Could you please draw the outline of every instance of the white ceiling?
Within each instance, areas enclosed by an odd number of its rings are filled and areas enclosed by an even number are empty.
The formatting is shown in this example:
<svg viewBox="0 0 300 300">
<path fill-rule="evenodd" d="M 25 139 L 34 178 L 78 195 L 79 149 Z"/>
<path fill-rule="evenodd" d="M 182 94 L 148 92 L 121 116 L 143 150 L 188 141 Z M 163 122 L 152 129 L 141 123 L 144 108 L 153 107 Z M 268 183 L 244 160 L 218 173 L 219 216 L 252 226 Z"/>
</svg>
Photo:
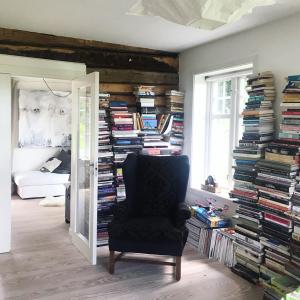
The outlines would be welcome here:
<svg viewBox="0 0 300 300">
<path fill-rule="evenodd" d="M 207 31 L 179 25 L 154 17 L 139 17 L 125 14 L 135 2 L 135 0 L 21 0 L 0 0 L 0 27 L 24 30 L 100 41 L 170 51 L 179 51 L 241 31 L 288 16 L 300 11 L 300 0 L 278 0 L 278 5 L 255 8 L 252 15 L 245 16 L 236 23 L 224 26 L 213 31 Z"/>
</svg>

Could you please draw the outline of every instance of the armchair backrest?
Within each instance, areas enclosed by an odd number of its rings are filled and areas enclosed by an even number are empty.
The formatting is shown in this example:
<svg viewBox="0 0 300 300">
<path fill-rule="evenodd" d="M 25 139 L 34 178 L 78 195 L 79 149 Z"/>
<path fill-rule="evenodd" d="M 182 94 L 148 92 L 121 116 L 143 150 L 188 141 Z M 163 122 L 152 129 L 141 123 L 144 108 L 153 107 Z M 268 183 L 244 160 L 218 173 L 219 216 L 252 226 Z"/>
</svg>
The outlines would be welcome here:
<svg viewBox="0 0 300 300">
<path fill-rule="evenodd" d="M 131 215 L 146 216 L 170 216 L 173 212 L 178 203 L 186 201 L 185 200 L 189 174 L 189 164 L 187 156 L 152 156 L 129 154 L 123 166 L 123 174 L 125 183 L 127 204 Z"/>
</svg>

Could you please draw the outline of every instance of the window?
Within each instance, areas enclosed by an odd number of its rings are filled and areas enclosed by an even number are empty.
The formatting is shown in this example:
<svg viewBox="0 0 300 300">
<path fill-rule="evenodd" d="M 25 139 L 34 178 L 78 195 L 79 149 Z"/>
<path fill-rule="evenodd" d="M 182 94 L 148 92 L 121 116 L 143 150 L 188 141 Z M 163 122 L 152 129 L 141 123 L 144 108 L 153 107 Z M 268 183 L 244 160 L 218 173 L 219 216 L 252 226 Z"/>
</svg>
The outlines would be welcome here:
<svg viewBox="0 0 300 300">
<path fill-rule="evenodd" d="M 200 118 L 194 113 L 193 124 L 193 139 L 198 140 L 198 144 L 193 143 L 192 152 L 192 170 L 191 187 L 198 189 L 208 175 L 212 175 L 217 181 L 220 187 L 226 189 L 230 188 L 232 180 L 232 152 L 242 135 L 242 118 L 241 113 L 247 98 L 247 93 L 245 92 L 246 80 L 246 76 L 251 73 L 248 67 L 247 70 L 220 74 L 213 76 L 196 75 L 194 82 L 194 110 L 201 109 Z"/>
</svg>

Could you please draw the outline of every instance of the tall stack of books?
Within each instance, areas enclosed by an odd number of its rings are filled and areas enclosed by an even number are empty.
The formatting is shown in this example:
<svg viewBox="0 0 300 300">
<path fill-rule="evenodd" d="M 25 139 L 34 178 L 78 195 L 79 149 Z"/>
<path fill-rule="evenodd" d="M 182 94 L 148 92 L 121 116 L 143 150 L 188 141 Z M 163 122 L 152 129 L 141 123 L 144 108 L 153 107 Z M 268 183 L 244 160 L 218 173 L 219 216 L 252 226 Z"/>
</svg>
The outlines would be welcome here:
<svg viewBox="0 0 300 300">
<path fill-rule="evenodd" d="M 295 189 L 294 193 L 292 197 L 292 208 L 290 213 L 289 214 L 293 221 L 293 230 L 291 244 L 291 264 L 289 264 L 286 268 L 286 273 L 296 279 L 300 282 L 300 190 L 299 177 L 297 177 L 298 182 Z"/>
<path fill-rule="evenodd" d="M 300 76 L 289 76 L 287 85 L 283 92 L 282 113 L 282 122 L 280 126 L 279 140 L 272 142 L 266 149 L 265 159 L 258 163 L 259 172 L 257 178 L 257 185 L 259 189 L 259 205 L 263 214 L 263 221 L 262 234 L 260 238 L 261 242 L 265 247 L 265 262 L 261 269 L 261 281 L 265 290 L 265 299 L 280 299 L 288 293 L 292 292 L 300 283 L 300 257 L 297 242 L 293 239 L 297 221 L 293 222 L 295 215 L 293 207 L 293 203 L 298 203 L 297 176 L 299 169 L 300 156 L 299 151 L 300 141 L 297 129 L 299 125 L 300 93 L 297 86 L 296 79 L 300 79 Z"/>
<path fill-rule="evenodd" d="M 291 199 L 295 188 L 296 182 L 295 178 L 299 168 L 298 162 L 299 158 L 298 151 L 298 146 L 287 144 L 279 140 L 275 140 L 266 148 L 265 159 L 257 162 L 258 174 L 256 180 L 256 184 L 259 191 L 259 197 L 258 204 L 263 215 L 262 226 L 262 232 L 260 238 L 261 243 L 264 245 L 265 259 L 264 267 L 261 271 L 261 277 L 264 284 L 269 283 L 269 279 L 266 275 L 266 268 L 278 273 L 277 276 L 285 272 L 285 265 L 290 261 L 290 244 L 292 228 L 292 222 L 286 214 L 291 208 Z"/>
<path fill-rule="evenodd" d="M 155 99 L 154 86 L 145 86 L 143 85 L 135 87 L 134 93 L 137 98 L 137 106 L 138 110 L 137 119 L 137 127 L 140 131 L 140 137 L 142 138 L 143 148 L 142 153 L 150 155 L 156 155 L 167 154 L 165 153 L 168 149 L 168 143 L 165 142 L 161 133 L 159 132 L 158 127 L 157 109 L 155 105 Z"/>
<path fill-rule="evenodd" d="M 259 160 L 264 157 L 264 151 L 269 142 L 273 139 L 274 127 L 274 113 L 272 108 L 272 104 L 275 98 L 274 78 L 271 72 L 265 72 L 255 75 L 248 76 L 246 89 L 249 96 L 243 114 L 243 120 L 244 130 L 242 139 L 239 141 L 239 145 L 233 152 L 233 157 L 235 160 L 234 171 L 234 185 L 233 189 L 230 193 L 230 197 L 238 204 L 238 208 L 236 212 L 236 216 L 235 234 L 236 238 L 235 243 L 236 247 L 235 252 L 237 264 L 231 270 L 252 282 L 257 283 L 259 279 L 260 269 L 260 264 L 263 262 L 264 256 L 263 246 L 259 239 L 261 231 L 263 215 L 258 205 L 258 191 L 255 184 L 256 174 L 256 165 Z"/>
<path fill-rule="evenodd" d="M 128 107 L 127 102 L 123 101 L 110 101 L 110 113 L 112 130 L 113 148 L 113 154 L 115 169 L 115 180 L 117 192 L 117 200 L 120 201 L 124 200 L 126 196 L 125 193 L 125 186 L 123 181 L 122 170 L 122 164 L 126 158 L 129 153 L 138 153 L 142 148 L 142 144 L 141 139 L 138 135 L 138 131 L 135 124 L 134 119 L 134 114 L 128 111 Z"/>
<path fill-rule="evenodd" d="M 103 246 L 108 244 L 108 225 L 112 218 L 112 212 L 116 197 L 116 189 L 114 181 L 114 173 L 113 156 L 111 140 L 111 130 L 109 124 L 109 94 L 99 94 L 99 105 L 98 128 L 98 189 L 97 210 L 98 214 L 97 223 L 97 246 Z"/>
<path fill-rule="evenodd" d="M 168 140 L 170 144 L 171 154 L 178 155 L 182 154 L 183 148 L 184 136 L 183 131 L 184 133 L 184 99 L 185 95 L 183 92 L 175 90 L 170 90 L 166 92 L 167 108 L 169 112 L 169 118 L 171 118 L 171 124 L 164 133 L 165 136 L 168 136 Z"/>
<path fill-rule="evenodd" d="M 288 82 L 283 92 L 283 100 L 281 104 L 284 110 L 283 113 L 283 119 L 280 128 L 280 138 L 288 142 L 293 143 L 300 147 L 300 75 L 288 76 Z M 285 267 L 286 273 L 296 279 L 300 282 L 300 186 L 299 184 L 300 178 L 299 173 L 296 178 L 297 182 L 292 198 L 292 208 L 288 214 L 293 221 L 293 229 L 291 243 L 291 262 Z"/>
</svg>

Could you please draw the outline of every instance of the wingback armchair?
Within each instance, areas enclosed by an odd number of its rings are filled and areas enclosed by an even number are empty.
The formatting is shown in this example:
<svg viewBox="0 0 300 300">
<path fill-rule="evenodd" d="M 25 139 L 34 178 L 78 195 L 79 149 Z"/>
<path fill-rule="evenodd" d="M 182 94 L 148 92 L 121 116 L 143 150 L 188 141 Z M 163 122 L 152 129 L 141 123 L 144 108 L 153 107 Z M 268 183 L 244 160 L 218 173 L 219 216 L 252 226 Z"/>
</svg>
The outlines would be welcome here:
<svg viewBox="0 0 300 300">
<path fill-rule="evenodd" d="M 126 191 L 126 200 L 117 204 L 115 208 L 114 218 L 109 227 L 109 245 L 110 255 L 109 270 L 112 275 L 114 272 L 114 264 L 119 259 L 124 259 L 125 252 L 162 255 L 166 255 L 175 257 L 175 262 L 163 262 L 161 264 L 175 266 L 175 271 L 176 279 L 180 281 L 181 275 L 181 258 L 188 234 L 188 230 L 185 225 L 186 220 L 190 218 L 190 211 L 185 203 L 185 199 L 189 174 L 189 164 L 187 156 L 165 156 L 159 157 L 130 154 L 124 163 L 123 168 L 123 173 Z M 117 257 L 115 251 L 121 252 Z M 159 263 L 156 261 L 150 261 L 153 263 Z"/>
</svg>

